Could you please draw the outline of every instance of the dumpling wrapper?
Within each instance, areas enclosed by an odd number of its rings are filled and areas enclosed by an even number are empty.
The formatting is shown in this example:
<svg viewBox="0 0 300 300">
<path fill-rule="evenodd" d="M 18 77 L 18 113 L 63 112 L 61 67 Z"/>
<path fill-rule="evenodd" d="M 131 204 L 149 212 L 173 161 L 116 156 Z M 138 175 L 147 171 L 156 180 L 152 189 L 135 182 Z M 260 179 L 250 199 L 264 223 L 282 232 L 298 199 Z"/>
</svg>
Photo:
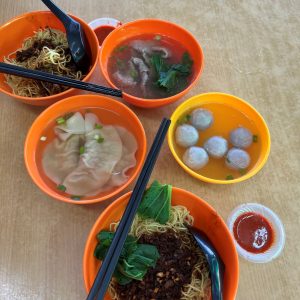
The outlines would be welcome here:
<svg viewBox="0 0 300 300">
<path fill-rule="evenodd" d="M 42 163 L 43 169 L 46 175 L 53 181 L 57 184 L 62 183 L 66 176 L 72 172 L 77 168 L 80 157 L 79 151 L 80 147 L 83 143 L 83 135 L 73 135 L 66 140 L 67 141 L 62 141 L 57 138 L 47 145 L 44 152 L 42 159 Z"/>
<path fill-rule="evenodd" d="M 72 195 L 87 196 L 93 196 L 99 193 L 102 189 L 104 185 L 108 182 L 115 167 L 120 160 L 122 155 L 122 141 L 117 131 L 114 126 L 105 126 L 101 129 L 95 129 L 87 134 L 86 135 L 85 152 L 81 155 L 78 167 L 65 178 L 63 184 L 66 188 L 66 192 Z M 104 139 L 102 143 L 97 142 L 97 136 L 103 137 Z"/>
<path fill-rule="evenodd" d="M 71 135 L 76 134 L 84 134 L 85 132 L 85 121 L 81 113 L 77 112 L 76 113 L 69 118 L 68 118 L 64 124 L 56 126 L 54 130 L 56 134 L 60 139 L 64 141 L 68 139 Z"/>
<path fill-rule="evenodd" d="M 94 128 L 95 130 L 95 125 L 98 124 L 100 125 L 100 122 L 98 118 L 95 114 L 91 113 L 86 113 L 85 116 L 84 120 L 85 122 L 85 133 L 87 133 L 93 130 Z"/>
<path fill-rule="evenodd" d="M 120 160 L 116 165 L 112 173 L 112 175 L 108 183 L 106 188 L 108 189 L 115 186 L 119 186 L 126 182 L 129 176 L 125 174 L 129 169 L 134 167 L 136 164 L 136 159 L 135 154 L 137 150 L 138 146 L 136 139 L 133 134 L 124 128 L 119 126 L 114 126 L 118 132 L 122 142 L 123 147 L 122 148 L 122 156 Z"/>
</svg>

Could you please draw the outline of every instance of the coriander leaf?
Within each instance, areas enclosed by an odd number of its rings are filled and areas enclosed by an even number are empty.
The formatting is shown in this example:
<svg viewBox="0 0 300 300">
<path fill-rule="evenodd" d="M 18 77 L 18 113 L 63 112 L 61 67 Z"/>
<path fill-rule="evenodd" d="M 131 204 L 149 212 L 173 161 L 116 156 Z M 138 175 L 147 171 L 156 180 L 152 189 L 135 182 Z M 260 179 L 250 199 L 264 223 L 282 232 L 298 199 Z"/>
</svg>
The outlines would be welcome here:
<svg viewBox="0 0 300 300">
<path fill-rule="evenodd" d="M 178 80 L 187 77 L 191 74 L 191 70 L 193 62 L 187 52 L 185 52 L 182 57 L 181 62 L 177 64 L 169 65 L 166 63 L 166 59 L 163 58 L 161 54 L 154 54 L 151 58 L 151 64 L 154 69 L 156 73 L 157 79 L 156 83 L 158 87 L 164 88 L 168 91 L 174 90 L 177 88 L 182 90 L 187 84 L 187 80 Z"/>
</svg>

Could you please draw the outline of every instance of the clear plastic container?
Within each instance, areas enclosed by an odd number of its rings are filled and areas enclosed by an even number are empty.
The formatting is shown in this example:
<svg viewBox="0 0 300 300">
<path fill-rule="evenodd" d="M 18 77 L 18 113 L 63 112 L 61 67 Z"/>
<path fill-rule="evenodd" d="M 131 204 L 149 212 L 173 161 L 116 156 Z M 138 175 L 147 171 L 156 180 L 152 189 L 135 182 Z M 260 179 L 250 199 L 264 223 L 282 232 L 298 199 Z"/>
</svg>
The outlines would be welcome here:
<svg viewBox="0 0 300 300">
<path fill-rule="evenodd" d="M 99 18 L 92 21 L 88 24 L 94 31 L 97 37 L 99 44 L 100 48 L 101 47 L 104 40 L 108 34 L 116 28 L 122 25 L 122 24 L 120 21 L 113 18 L 106 17 L 104 18 Z"/>
<path fill-rule="evenodd" d="M 251 262 L 258 263 L 264 263 L 269 262 L 278 257 L 282 251 L 284 247 L 285 241 L 285 233 L 283 225 L 279 218 L 272 210 L 265 206 L 257 203 L 246 203 L 248 204 L 243 204 L 235 208 L 231 213 L 227 220 L 227 224 L 232 235 L 233 235 L 236 247 L 238 252 L 240 256 L 247 260 Z M 238 217 L 243 214 L 250 212 L 256 213 L 264 216 L 270 224 L 273 230 L 274 235 L 274 239 L 272 245 L 265 252 L 257 253 L 253 253 L 248 251 L 241 247 L 235 239 L 233 231 L 234 224 Z"/>
</svg>

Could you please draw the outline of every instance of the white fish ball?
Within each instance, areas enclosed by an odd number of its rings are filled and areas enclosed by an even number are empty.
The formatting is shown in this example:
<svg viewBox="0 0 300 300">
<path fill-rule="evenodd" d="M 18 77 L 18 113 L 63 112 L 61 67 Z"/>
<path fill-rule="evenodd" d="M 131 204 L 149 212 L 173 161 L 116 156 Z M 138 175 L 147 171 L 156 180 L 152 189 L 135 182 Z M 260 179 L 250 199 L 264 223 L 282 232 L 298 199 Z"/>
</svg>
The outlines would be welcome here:
<svg viewBox="0 0 300 300">
<path fill-rule="evenodd" d="M 195 127 L 192 126 L 187 124 L 184 124 L 177 127 L 175 135 L 176 141 L 177 144 L 183 147 L 189 147 L 194 145 L 198 142 L 199 138 L 199 134 Z"/>
<path fill-rule="evenodd" d="M 210 156 L 216 158 L 220 158 L 224 156 L 228 150 L 228 144 L 227 140 L 220 136 L 214 136 L 210 138 L 204 143 L 204 147 L 207 152 L 209 155 Z"/>
<path fill-rule="evenodd" d="M 253 140 L 253 134 L 247 129 L 243 127 L 238 127 L 230 132 L 230 141 L 232 144 L 234 146 L 238 148 L 246 148 L 250 146 L 252 144 Z"/>
<path fill-rule="evenodd" d="M 244 150 L 236 148 L 233 148 L 229 150 L 226 157 L 226 165 L 231 169 L 237 170 L 241 170 L 245 169 L 249 166 L 250 162 L 250 157 L 248 153 Z"/>
<path fill-rule="evenodd" d="M 208 163 L 209 159 L 207 152 L 201 147 L 197 147 L 193 146 L 195 147 L 191 147 L 186 150 L 183 156 L 183 162 L 190 168 L 196 170 L 198 170 L 205 166 Z"/>
<path fill-rule="evenodd" d="M 213 113 L 208 110 L 200 108 L 196 109 L 191 113 L 191 124 L 199 130 L 204 130 L 210 127 L 213 121 Z"/>
</svg>

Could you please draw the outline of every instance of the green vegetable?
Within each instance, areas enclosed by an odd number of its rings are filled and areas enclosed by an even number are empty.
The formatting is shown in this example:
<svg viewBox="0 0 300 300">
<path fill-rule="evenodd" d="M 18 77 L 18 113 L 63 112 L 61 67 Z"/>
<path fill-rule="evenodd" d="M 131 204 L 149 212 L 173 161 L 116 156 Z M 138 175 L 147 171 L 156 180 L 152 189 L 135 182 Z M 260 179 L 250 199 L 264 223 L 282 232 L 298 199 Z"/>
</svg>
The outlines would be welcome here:
<svg viewBox="0 0 300 300">
<path fill-rule="evenodd" d="M 117 60 L 116 64 L 119 70 L 124 70 L 126 66 L 126 65 L 125 61 L 121 60 L 122 59 L 117 58 Z"/>
<path fill-rule="evenodd" d="M 258 142 L 258 136 L 257 135 L 253 135 L 253 141 L 254 143 Z"/>
<path fill-rule="evenodd" d="M 226 180 L 233 180 L 235 178 L 231 175 L 227 175 L 226 178 Z"/>
<path fill-rule="evenodd" d="M 79 154 L 82 155 L 85 151 L 85 147 L 83 146 L 81 146 L 79 150 Z"/>
<path fill-rule="evenodd" d="M 168 65 L 166 61 L 161 54 L 154 54 L 151 58 L 151 63 L 156 73 L 158 79 L 157 79 L 156 83 L 159 87 L 164 88 L 168 91 L 172 91 L 177 87 L 181 85 L 186 84 L 186 79 L 191 73 L 193 62 L 187 52 L 185 52 L 182 57 L 181 62 L 178 64 Z"/>
<path fill-rule="evenodd" d="M 128 45 L 123 45 L 118 47 L 113 51 L 117 53 L 119 52 L 122 52 L 128 48 Z"/>
<path fill-rule="evenodd" d="M 117 268 L 119 273 L 129 278 L 137 280 L 142 280 L 145 275 L 150 267 L 155 267 L 157 259 L 159 258 L 159 254 L 157 249 L 155 245 L 141 244 L 137 244 L 136 248 L 128 257 L 123 259 Z"/>
<path fill-rule="evenodd" d="M 155 35 L 154 38 L 154 40 L 160 41 L 162 37 L 160 36 L 162 35 Z"/>
<path fill-rule="evenodd" d="M 242 175 L 245 175 L 247 172 L 247 170 L 245 169 L 239 169 L 239 173 Z"/>
<path fill-rule="evenodd" d="M 188 114 L 184 116 L 177 121 L 178 124 L 181 125 L 187 123 L 189 120 L 190 122 L 191 117 L 192 116 Z"/>
<path fill-rule="evenodd" d="M 147 272 L 150 267 L 155 267 L 157 259 L 159 258 L 159 254 L 157 249 L 155 246 L 146 244 L 138 244 L 136 239 L 132 236 L 128 235 L 123 248 L 116 268 L 114 272 L 114 276 L 120 285 L 124 285 L 132 281 L 132 279 L 138 280 L 142 280 L 144 276 Z M 115 233 L 107 231 L 102 231 L 96 236 L 99 242 L 95 249 L 94 254 L 95 257 L 100 260 L 103 260 L 110 246 Z"/>
<path fill-rule="evenodd" d="M 76 195 L 72 195 L 70 198 L 73 200 L 80 200 L 81 198 L 81 196 Z"/>
<path fill-rule="evenodd" d="M 95 129 L 102 129 L 104 127 L 100 124 L 95 124 Z"/>
<path fill-rule="evenodd" d="M 97 142 L 99 143 L 103 143 L 104 142 L 104 138 L 97 134 L 94 136 L 94 137 Z"/>
<path fill-rule="evenodd" d="M 60 117 L 56 119 L 56 123 L 59 125 L 63 124 L 67 121 L 62 117 Z"/>
<path fill-rule="evenodd" d="M 58 184 L 57 189 L 64 192 L 66 191 L 66 187 L 63 185 L 59 185 Z"/>
<path fill-rule="evenodd" d="M 135 81 L 138 77 L 138 72 L 134 69 L 131 69 L 129 72 L 129 74 Z"/>
<path fill-rule="evenodd" d="M 167 184 L 161 185 L 158 181 L 154 181 L 148 190 L 144 194 L 142 201 L 138 209 L 138 214 L 145 218 L 151 218 L 158 222 L 162 224 L 166 224 L 169 219 L 170 214 L 171 204 L 172 186 Z"/>
</svg>

